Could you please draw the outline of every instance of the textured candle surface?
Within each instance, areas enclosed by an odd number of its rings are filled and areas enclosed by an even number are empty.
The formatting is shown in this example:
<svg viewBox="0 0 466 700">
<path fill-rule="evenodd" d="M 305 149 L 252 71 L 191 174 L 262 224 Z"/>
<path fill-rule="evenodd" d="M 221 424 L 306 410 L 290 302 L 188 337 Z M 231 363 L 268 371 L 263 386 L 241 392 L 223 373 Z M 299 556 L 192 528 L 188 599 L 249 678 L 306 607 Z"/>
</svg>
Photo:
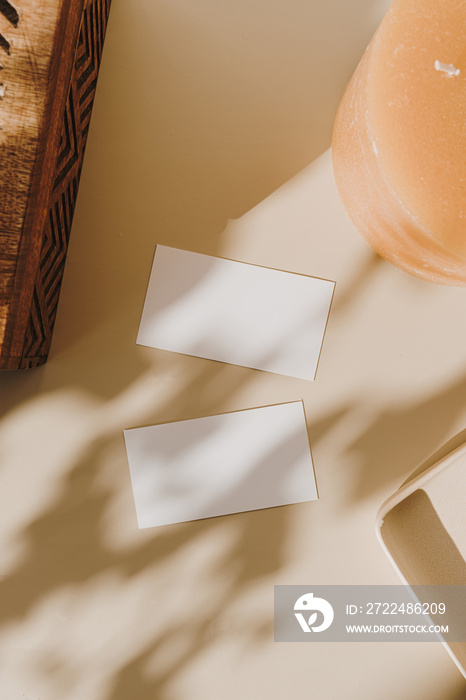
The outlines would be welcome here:
<svg viewBox="0 0 466 700">
<path fill-rule="evenodd" d="M 454 3 L 440 0 L 395 0 L 366 51 L 344 95 L 335 122 L 332 149 L 336 181 L 342 200 L 355 226 L 379 254 L 413 275 L 439 283 L 466 285 L 466 2 Z"/>
</svg>

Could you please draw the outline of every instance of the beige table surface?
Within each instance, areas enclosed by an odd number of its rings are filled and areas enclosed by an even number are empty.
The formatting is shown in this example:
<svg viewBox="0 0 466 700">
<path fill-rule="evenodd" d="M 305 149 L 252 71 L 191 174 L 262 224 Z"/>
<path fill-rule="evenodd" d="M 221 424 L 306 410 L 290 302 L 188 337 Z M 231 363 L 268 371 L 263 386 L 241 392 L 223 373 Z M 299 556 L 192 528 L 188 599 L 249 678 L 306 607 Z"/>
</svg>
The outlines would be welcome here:
<svg viewBox="0 0 466 700">
<path fill-rule="evenodd" d="M 377 508 L 411 472 L 447 442 L 460 444 L 466 425 L 466 290 L 434 286 L 410 277 L 378 258 L 354 231 L 339 202 L 333 183 L 329 147 L 332 122 L 341 92 L 387 6 L 387 1 L 348 0 L 197 0 L 114 0 L 113 4 L 53 343 L 48 364 L 36 371 L 0 375 L 1 562 L 0 697 L 9 700 L 282 700 L 459 700 L 466 697 L 466 683 L 440 644 L 278 644 L 273 642 L 273 584 L 394 584 L 399 581 L 374 536 Z M 315 383 L 136 346 L 135 340 L 154 250 L 157 243 L 336 280 L 336 291 Z M 126 428 L 303 398 L 320 494 L 320 501 L 138 531 L 122 432 Z"/>
</svg>

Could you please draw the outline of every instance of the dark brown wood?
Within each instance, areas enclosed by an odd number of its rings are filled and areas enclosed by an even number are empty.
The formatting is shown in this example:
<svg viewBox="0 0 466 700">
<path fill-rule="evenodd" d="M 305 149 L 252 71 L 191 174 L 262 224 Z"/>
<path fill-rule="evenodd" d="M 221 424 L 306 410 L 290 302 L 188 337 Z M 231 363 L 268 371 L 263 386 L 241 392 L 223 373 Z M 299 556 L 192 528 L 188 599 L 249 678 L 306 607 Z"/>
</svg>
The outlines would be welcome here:
<svg viewBox="0 0 466 700">
<path fill-rule="evenodd" d="M 0 323 L 0 369 L 25 369 L 45 363 L 49 351 L 84 153 L 110 4 L 109 0 L 0 0 Z"/>
</svg>

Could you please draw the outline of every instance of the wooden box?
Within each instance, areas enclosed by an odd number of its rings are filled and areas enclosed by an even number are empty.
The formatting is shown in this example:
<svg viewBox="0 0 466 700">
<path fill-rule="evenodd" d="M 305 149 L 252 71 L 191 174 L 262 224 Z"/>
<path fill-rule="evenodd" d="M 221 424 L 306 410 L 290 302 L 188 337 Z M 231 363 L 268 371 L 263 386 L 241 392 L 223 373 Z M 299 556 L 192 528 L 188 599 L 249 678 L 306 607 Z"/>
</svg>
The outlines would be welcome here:
<svg viewBox="0 0 466 700">
<path fill-rule="evenodd" d="M 26 369 L 46 362 L 51 340 L 84 153 L 110 4 L 108 0 L 0 0 L 0 352 L 0 369 Z"/>
</svg>

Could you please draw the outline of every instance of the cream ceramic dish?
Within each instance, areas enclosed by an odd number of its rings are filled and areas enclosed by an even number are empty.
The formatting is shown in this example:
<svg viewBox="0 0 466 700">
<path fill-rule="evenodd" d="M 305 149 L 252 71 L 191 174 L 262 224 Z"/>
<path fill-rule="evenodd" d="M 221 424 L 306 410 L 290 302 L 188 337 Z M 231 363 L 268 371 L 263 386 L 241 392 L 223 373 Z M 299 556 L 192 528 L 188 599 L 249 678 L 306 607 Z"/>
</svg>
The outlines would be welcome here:
<svg viewBox="0 0 466 700">
<path fill-rule="evenodd" d="M 449 586 L 466 585 L 466 443 L 421 473 L 417 473 L 383 504 L 378 512 L 376 529 L 379 541 L 404 583 L 415 589 L 415 595 L 419 597 L 417 586 Z M 466 678 L 466 643 L 452 642 L 443 639 L 443 643 L 462 673 Z M 452 596 L 452 605 L 447 605 L 447 611 L 442 621 L 446 623 L 454 619 L 458 624 L 458 614 L 464 619 L 464 613 L 457 607 L 453 616 L 454 601 Z"/>
</svg>

